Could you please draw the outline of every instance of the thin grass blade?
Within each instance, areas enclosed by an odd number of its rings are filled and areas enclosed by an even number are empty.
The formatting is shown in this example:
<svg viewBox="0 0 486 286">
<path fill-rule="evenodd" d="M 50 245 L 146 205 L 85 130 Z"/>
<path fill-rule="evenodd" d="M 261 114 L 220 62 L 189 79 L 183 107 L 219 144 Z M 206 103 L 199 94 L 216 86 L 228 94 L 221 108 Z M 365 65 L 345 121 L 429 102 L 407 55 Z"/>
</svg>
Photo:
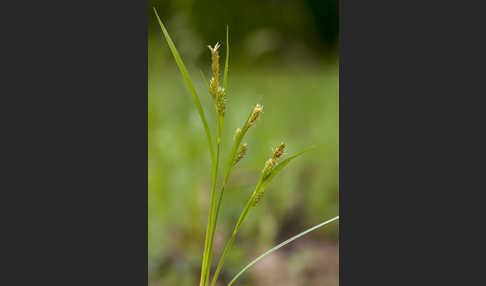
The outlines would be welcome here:
<svg viewBox="0 0 486 286">
<path fill-rule="evenodd" d="M 159 24 L 170 49 L 178 67 L 188 87 L 200 116 L 202 122 L 207 136 L 210 150 L 211 156 L 212 161 L 214 161 L 214 151 L 211 137 L 207 122 L 198 96 L 188 72 L 168 32 L 161 20 L 154 6 L 153 8 L 154 12 L 157 18 Z"/>
<path fill-rule="evenodd" d="M 224 90 L 227 90 L 227 78 L 229 62 L 229 27 L 227 24 L 226 39 L 226 55 L 224 73 L 223 82 L 223 86 Z"/>
<path fill-rule="evenodd" d="M 311 146 L 294 155 L 287 158 L 278 164 L 267 177 L 263 179 L 261 189 L 265 188 L 268 183 L 287 165 L 294 159 L 315 148 L 315 146 Z"/>
<path fill-rule="evenodd" d="M 260 260 L 266 256 L 286 245 L 303 236 L 317 229 L 338 219 L 339 219 L 339 216 L 337 216 L 333 218 L 315 226 L 304 231 L 296 235 L 281 243 L 269 250 L 264 253 L 252 261 L 247 265 L 229 282 L 227 286 L 231 286 L 244 272 Z"/>
</svg>

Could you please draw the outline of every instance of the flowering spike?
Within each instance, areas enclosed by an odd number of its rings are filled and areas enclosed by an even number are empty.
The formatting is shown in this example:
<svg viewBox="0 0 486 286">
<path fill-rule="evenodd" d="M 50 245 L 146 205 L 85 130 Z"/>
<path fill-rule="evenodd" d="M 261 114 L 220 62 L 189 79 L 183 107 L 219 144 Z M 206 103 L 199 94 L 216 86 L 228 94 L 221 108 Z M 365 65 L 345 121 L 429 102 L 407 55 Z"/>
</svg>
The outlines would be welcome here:
<svg viewBox="0 0 486 286">
<path fill-rule="evenodd" d="M 219 54 L 218 49 L 220 46 L 218 42 L 214 47 L 208 46 L 211 53 L 212 65 L 211 64 L 212 72 L 212 77 L 209 84 L 210 93 L 213 98 L 215 102 L 217 112 L 219 116 L 224 116 L 226 105 L 226 92 L 223 88 L 219 86 Z"/>
<path fill-rule="evenodd" d="M 224 89 L 220 87 L 219 86 L 216 100 L 216 108 L 218 115 L 223 116 L 226 108 L 226 93 Z"/>
<path fill-rule="evenodd" d="M 263 110 L 263 106 L 259 104 L 257 104 L 254 108 L 253 112 L 252 113 L 248 122 L 248 125 L 251 126 L 259 119 L 260 115 Z"/>
<path fill-rule="evenodd" d="M 268 159 L 265 164 L 263 171 L 263 176 L 264 178 L 268 176 L 271 172 L 276 164 L 279 158 L 283 155 L 285 149 L 285 145 L 282 141 L 277 147 L 273 149 L 273 154 L 272 158 Z"/>
<path fill-rule="evenodd" d="M 233 166 L 237 164 L 245 155 L 247 151 L 247 143 L 245 143 L 241 145 L 239 149 L 235 159 L 233 163 Z"/>
<path fill-rule="evenodd" d="M 212 77 L 210 81 L 210 89 L 212 97 L 216 100 L 218 98 L 219 80 L 219 55 L 218 48 L 220 47 L 218 42 L 214 47 L 208 46 L 209 49 L 211 53 L 212 63 L 211 67 L 212 69 Z"/>
<path fill-rule="evenodd" d="M 276 160 L 275 161 L 279 159 L 282 155 L 284 153 L 285 145 L 282 141 L 275 149 L 273 149 L 274 154 L 272 159 Z"/>
</svg>

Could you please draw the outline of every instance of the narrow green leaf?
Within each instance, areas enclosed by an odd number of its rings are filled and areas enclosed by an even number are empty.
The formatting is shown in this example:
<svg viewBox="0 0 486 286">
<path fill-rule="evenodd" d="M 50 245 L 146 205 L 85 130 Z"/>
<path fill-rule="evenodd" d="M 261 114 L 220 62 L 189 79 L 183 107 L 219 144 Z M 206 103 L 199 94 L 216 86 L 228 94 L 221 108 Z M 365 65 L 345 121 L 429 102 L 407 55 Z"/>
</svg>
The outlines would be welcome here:
<svg viewBox="0 0 486 286">
<path fill-rule="evenodd" d="M 226 39 L 226 54 L 225 65 L 223 83 L 223 87 L 226 92 L 227 86 L 227 78 L 229 62 L 229 27 L 227 24 Z"/>
<path fill-rule="evenodd" d="M 191 80 L 188 72 L 168 32 L 161 20 L 154 6 L 153 8 L 154 12 L 157 18 L 159 24 L 170 49 L 178 67 L 188 87 L 200 116 L 202 122 L 207 136 L 210 150 L 211 156 L 212 161 L 214 161 L 214 151 L 211 137 L 208 125 L 198 96 L 193 84 Z"/>
<path fill-rule="evenodd" d="M 314 146 L 311 146 L 296 154 L 287 158 L 281 162 L 276 166 L 274 168 L 271 172 L 267 177 L 263 179 L 262 186 L 261 185 L 262 190 L 260 191 L 264 191 L 263 190 L 266 186 L 282 169 L 294 159 L 311 150 L 315 148 Z"/>
<path fill-rule="evenodd" d="M 224 262 L 225 258 L 231 247 L 234 239 L 237 233 L 241 226 L 244 222 L 251 208 L 254 206 L 255 198 L 264 191 L 264 188 L 278 172 L 279 172 L 292 160 L 303 154 L 308 151 L 314 148 L 314 145 L 286 159 L 276 166 L 269 176 L 265 178 L 261 176 L 254 190 L 252 195 L 248 201 L 245 207 L 236 224 L 232 235 L 225 248 L 218 264 L 218 266 L 212 280 L 211 286 L 214 286 Z M 241 135 L 240 138 L 241 141 Z"/>
<path fill-rule="evenodd" d="M 303 236 L 321 227 L 338 219 L 339 219 L 339 216 L 337 216 L 333 218 L 315 226 L 304 231 L 279 244 L 271 249 L 267 251 L 252 261 L 248 264 L 236 275 L 234 277 L 228 284 L 227 286 L 231 286 L 244 272 L 260 260 L 266 256 L 286 245 Z"/>
</svg>

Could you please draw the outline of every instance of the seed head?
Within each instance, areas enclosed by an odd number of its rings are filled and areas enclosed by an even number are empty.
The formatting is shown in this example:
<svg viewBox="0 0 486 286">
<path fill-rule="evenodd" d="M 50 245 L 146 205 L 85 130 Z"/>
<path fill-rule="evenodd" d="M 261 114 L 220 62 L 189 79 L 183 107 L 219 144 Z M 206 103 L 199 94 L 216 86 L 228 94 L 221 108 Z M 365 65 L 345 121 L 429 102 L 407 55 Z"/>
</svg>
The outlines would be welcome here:
<svg viewBox="0 0 486 286">
<path fill-rule="evenodd" d="M 254 108 L 249 120 L 248 125 L 251 126 L 259 119 L 260 115 L 263 110 L 263 106 L 259 104 L 257 104 Z"/>
<path fill-rule="evenodd" d="M 226 105 L 226 93 L 224 89 L 220 87 L 219 86 L 218 91 L 216 98 L 216 108 L 217 112 L 220 116 L 224 116 L 225 109 Z"/>
<path fill-rule="evenodd" d="M 255 196 L 253 200 L 252 205 L 253 207 L 257 205 L 263 197 L 264 195 L 264 190 L 262 190 L 258 192 Z"/>
<path fill-rule="evenodd" d="M 266 160 L 265 165 L 263 171 L 263 177 L 267 177 L 271 172 L 276 162 L 273 158 Z"/>
<path fill-rule="evenodd" d="M 268 159 L 265 164 L 263 171 L 263 176 L 266 177 L 271 173 L 279 158 L 283 155 L 285 149 L 285 145 L 282 141 L 277 147 L 273 149 L 273 154 L 272 158 Z"/>
<path fill-rule="evenodd" d="M 233 163 L 233 166 L 237 164 L 245 155 L 247 151 L 247 143 L 245 143 L 241 145 L 238 151 L 235 159 Z"/>
<path fill-rule="evenodd" d="M 285 145 L 282 141 L 277 147 L 273 149 L 274 154 L 272 159 L 276 161 L 281 157 L 284 152 L 285 146 Z"/>
</svg>

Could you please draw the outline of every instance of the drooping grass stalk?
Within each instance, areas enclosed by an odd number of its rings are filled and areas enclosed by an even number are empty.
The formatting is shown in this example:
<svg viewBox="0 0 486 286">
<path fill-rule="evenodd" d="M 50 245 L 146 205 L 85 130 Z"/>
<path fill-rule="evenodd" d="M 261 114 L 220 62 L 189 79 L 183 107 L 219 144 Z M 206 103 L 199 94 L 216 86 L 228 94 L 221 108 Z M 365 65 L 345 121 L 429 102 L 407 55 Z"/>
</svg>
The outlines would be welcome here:
<svg viewBox="0 0 486 286">
<path fill-rule="evenodd" d="M 231 248 L 234 240 L 241 226 L 246 219 L 252 207 L 253 207 L 259 202 L 263 195 L 266 187 L 271 180 L 291 161 L 306 152 L 314 148 L 313 146 L 310 147 L 294 155 L 287 158 L 276 166 L 277 161 L 283 154 L 285 145 L 281 142 L 278 147 L 274 149 L 274 154 L 266 163 L 259 180 L 251 196 L 247 202 L 235 226 L 232 234 L 226 245 L 222 255 L 218 263 L 218 265 L 212 280 L 211 286 L 214 286 L 218 278 L 225 259 Z"/>
<path fill-rule="evenodd" d="M 227 286 L 231 286 L 245 271 L 256 263 L 263 258 L 268 255 L 284 246 L 301 237 L 317 229 L 338 219 L 339 219 L 339 216 L 337 216 L 333 218 L 321 223 L 302 232 L 288 239 L 267 251 L 252 261 L 248 264 L 237 274 L 234 277 L 227 285 Z"/>
</svg>

